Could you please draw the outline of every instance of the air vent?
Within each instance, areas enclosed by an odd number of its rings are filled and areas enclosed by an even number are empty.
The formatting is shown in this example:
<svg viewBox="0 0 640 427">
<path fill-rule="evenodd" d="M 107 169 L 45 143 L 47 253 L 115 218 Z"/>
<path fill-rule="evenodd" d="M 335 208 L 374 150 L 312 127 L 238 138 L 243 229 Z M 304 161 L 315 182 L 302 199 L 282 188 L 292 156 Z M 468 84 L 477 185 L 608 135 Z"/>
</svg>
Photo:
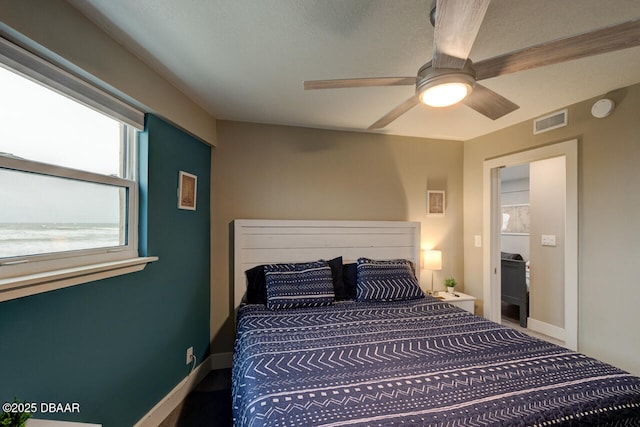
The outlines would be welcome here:
<svg viewBox="0 0 640 427">
<path fill-rule="evenodd" d="M 568 110 L 566 109 L 538 118 L 533 121 L 533 135 L 537 134 L 558 128 L 566 126 L 568 123 Z"/>
</svg>

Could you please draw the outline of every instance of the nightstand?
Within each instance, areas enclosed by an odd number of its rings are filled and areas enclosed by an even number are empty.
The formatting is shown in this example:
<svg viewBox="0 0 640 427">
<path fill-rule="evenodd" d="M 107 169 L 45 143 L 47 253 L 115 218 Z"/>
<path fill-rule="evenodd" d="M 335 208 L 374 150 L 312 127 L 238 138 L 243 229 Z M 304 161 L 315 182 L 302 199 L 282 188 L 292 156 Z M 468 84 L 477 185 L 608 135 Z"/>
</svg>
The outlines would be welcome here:
<svg viewBox="0 0 640 427">
<path fill-rule="evenodd" d="M 475 313 L 474 303 L 476 299 L 475 297 L 457 291 L 453 294 L 451 294 L 446 291 L 440 291 L 436 298 L 445 301 L 463 309 L 473 314 Z M 457 297 L 454 295 L 458 295 Z"/>
</svg>

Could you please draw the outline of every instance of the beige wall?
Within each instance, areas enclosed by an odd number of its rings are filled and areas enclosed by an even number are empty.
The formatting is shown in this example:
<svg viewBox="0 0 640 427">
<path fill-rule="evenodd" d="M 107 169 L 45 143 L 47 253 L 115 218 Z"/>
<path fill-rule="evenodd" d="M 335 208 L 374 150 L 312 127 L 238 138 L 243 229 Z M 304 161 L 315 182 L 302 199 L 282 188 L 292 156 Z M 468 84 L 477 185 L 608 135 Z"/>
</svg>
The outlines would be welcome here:
<svg viewBox="0 0 640 427">
<path fill-rule="evenodd" d="M 640 84 L 608 94 L 618 106 L 610 117 L 596 120 L 589 113 L 595 98 L 569 107 L 569 126 L 534 136 L 529 121 L 464 143 L 464 219 L 465 281 L 467 291 L 482 299 L 482 249 L 473 246 L 473 235 L 482 234 L 482 207 L 483 197 L 482 170 L 483 160 L 537 146 L 577 138 L 579 142 L 579 282 L 578 286 L 579 306 L 578 342 L 580 351 L 640 375 L 640 341 L 636 325 L 640 323 L 640 312 L 637 307 L 640 297 L 639 274 L 634 262 L 640 254 L 640 229 L 637 225 L 637 213 L 640 208 L 640 174 L 637 169 L 640 164 L 640 121 L 637 116 L 640 109 Z"/>
<path fill-rule="evenodd" d="M 63 58 L 74 66 L 92 75 L 91 81 L 107 89 L 114 88 L 115 92 L 146 106 L 145 112 L 152 112 L 168 120 L 211 145 L 215 145 L 216 129 L 216 120 L 148 66 L 104 33 L 64 0 L 0 0 L 0 32 L 19 39 L 29 45 L 30 50 L 36 50 L 45 56 L 52 53 Z M 44 46 L 45 50 L 40 49 L 31 42 Z M 18 38 L 13 33 L 19 32 Z"/>
<path fill-rule="evenodd" d="M 461 279 L 463 270 L 462 243 L 462 142 L 400 137 L 371 134 L 218 121 L 218 145 L 212 153 L 213 196 L 213 243 L 212 333 L 214 337 L 213 353 L 231 351 L 232 339 L 229 318 L 230 308 L 229 223 L 235 219 L 308 219 L 403 220 L 422 221 L 422 244 L 425 248 L 434 247 L 443 251 L 443 270 L 435 275 L 436 284 L 442 289 L 444 276 L 453 275 Z M 426 217 L 426 188 L 446 190 L 446 215 L 442 217 Z M 422 271 L 421 283 L 424 288 L 430 288 L 431 272 Z"/>
<path fill-rule="evenodd" d="M 530 165 L 530 219 L 531 223 L 530 238 L 530 317 L 534 319 L 564 329 L 564 260 L 565 246 L 564 242 L 565 222 L 565 206 L 566 178 L 565 157 L 557 157 L 533 162 Z M 542 235 L 556 235 L 556 246 L 542 246 L 541 241 Z"/>
</svg>

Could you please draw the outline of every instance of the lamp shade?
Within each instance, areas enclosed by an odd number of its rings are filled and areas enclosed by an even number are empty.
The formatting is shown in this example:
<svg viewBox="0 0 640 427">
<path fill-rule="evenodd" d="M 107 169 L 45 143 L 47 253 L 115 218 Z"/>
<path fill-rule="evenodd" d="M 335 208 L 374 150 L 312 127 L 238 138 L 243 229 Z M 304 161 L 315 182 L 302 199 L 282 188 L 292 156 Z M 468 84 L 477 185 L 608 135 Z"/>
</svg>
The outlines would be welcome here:
<svg viewBox="0 0 640 427">
<path fill-rule="evenodd" d="M 424 253 L 424 268 L 431 270 L 442 270 L 442 252 L 438 250 L 425 250 Z"/>
</svg>

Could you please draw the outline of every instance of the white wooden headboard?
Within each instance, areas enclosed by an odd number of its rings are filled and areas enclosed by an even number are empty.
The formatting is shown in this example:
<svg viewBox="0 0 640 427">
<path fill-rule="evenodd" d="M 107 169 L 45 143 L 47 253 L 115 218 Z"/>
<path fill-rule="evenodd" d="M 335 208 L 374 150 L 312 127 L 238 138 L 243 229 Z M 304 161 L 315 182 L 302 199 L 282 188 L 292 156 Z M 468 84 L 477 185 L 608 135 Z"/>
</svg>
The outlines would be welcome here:
<svg viewBox="0 0 640 427">
<path fill-rule="evenodd" d="M 320 221 L 298 220 L 239 220 L 234 221 L 233 279 L 234 285 L 234 306 L 238 308 L 246 289 L 245 270 L 261 264 L 314 261 L 320 259 L 331 259 L 342 255 L 344 264 L 354 262 L 360 257 L 367 257 L 375 259 L 394 259 L 401 258 L 411 260 L 418 270 L 420 266 L 420 223 L 400 221 Z"/>
</svg>

